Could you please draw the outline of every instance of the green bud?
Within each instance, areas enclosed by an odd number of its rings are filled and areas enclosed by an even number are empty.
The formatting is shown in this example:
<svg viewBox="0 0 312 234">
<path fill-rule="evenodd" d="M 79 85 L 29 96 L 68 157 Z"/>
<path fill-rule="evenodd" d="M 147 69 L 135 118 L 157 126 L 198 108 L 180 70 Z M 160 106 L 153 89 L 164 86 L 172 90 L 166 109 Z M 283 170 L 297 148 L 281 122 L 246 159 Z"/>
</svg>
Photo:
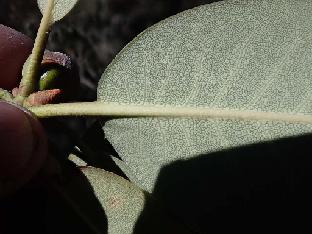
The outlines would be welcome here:
<svg viewBox="0 0 312 234">
<path fill-rule="evenodd" d="M 57 87 L 58 80 L 61 75 L 61 72 L 59 68 L 50 68 L 48 69 L 44 70 L 44 71 L 40 77 L 39 84 L 39 90 L 41 91 L 51 89 L 58 88 L 60 87 Z"/>
</svg>

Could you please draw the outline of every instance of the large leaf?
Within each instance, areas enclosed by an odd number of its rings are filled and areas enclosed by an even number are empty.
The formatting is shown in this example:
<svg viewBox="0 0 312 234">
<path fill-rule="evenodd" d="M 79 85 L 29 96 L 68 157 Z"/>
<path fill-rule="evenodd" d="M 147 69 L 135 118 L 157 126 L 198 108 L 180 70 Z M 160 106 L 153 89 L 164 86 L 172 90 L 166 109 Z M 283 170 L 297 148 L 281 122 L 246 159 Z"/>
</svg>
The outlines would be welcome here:
<svg viewBox="0 0 312 234">
<path fill-rule="evenodd" d="M 55 22 L 61 19 L 70 12 L 73 7 L 75 6 L 78 1 L 79 0 L 53 0 L 54 2 L 54 7 L 52 13 L 52 21 Z M 42 14 L 43 14 L 47 6 L 49 1 L 52 1 L 50 0 L 37 0 L 38 5 Z"/>
<path fill-rule="evenodd" d="M 312 98 L 311 94 L 312 82 L 312 44 L 311 17 L 312 3 L 308 0 L 297 1 L 285 0 L 247 0 L 214 3 L 186 11 L 161 22 L 143 32 L 120 53 L 106 70 L 101 79 L 98 90 L 98 100 L 125 103 L 207 107 L 229 109 L 312 114 Z M 153 190 L 158 174 L 162 167 L 180 159 L 192 158 L 204 153 L 214 152 L 243 145 L 311 132 L 312 125 L 290 124 L 283 122 L 228 120 L 213 119 L 209 120 L 160 118 L 128 118 L 126 119 L 116 119 L 106 122 L 104 128 L 107 139 L 110 141 L 126 165 L 132 172 L 127 174 L 131 179 L 149 191 Z"/>
</svg>

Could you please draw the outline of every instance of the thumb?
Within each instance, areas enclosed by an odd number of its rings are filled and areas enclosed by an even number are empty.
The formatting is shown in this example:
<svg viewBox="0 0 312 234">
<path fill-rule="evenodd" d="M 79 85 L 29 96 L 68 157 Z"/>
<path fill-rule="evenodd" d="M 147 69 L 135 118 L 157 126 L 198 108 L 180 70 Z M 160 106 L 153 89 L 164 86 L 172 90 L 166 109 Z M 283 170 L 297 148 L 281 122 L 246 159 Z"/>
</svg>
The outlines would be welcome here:
<svg viewBox="0 0 312 234">
<path fill-rule="evenodd" d="M 38 121 L 30 114 L 21 108 L 5 102 L 0 102 L 0 197 L 9 193 L 17 189 L 29 181 L 40 169 L 47 157 L 47 147 L 46 138 L 43 129 Z"/>
</svg>

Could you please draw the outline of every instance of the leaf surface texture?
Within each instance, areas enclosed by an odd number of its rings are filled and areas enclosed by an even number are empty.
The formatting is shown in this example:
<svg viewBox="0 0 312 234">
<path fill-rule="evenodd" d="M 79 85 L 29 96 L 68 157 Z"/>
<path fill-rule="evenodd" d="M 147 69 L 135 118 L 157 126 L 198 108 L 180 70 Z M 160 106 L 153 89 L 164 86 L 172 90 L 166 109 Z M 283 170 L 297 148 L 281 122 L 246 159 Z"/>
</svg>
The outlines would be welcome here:
<svg viewBox="0 0 312 234">
<path fill-rule="evenodd" d="M 52 21 L 55 22 L 61 19 L 69 13 L 76 4 L 79 1 L 77 0 L 53 0 L 54 2 L 54 8 L 52 14 Z M 49 0 L 37 0 L 38 5 L 41 12 L 43 15 L 44 10 L 45 10 Z"/>
<path fill-rule="evenodd" d="M 312 33 L 311 29 L 312 19 L 312 2 L 307 0 L 298 1 L 282 0 L 239 0 L 220 2 L 195 8 L 169 18 L 153 26 L 142 33 L 120 52 L 104 73 L 99 84 L 98 93 L 98 101 L 138 104 L 145 104 L 205 107 L 241 110 L 312 114 L 312 98 L 311 94 L 312 84 Z M 202 154 L 207 154 L 240 146 L 291 136 L 300 135 L 311 132 L 312 126 L 305 124 L 291 124 L 283 122 L 229 120 L 215 119 L 203 120 L 183 118 L 122 118 L 108 121 L 103 125 L 106 136 L 131 172 L 127 175 L 140 186 L 149 191 L 153 191 L 160 170 L 174 161 L 194 158 Z"/>
</svg>

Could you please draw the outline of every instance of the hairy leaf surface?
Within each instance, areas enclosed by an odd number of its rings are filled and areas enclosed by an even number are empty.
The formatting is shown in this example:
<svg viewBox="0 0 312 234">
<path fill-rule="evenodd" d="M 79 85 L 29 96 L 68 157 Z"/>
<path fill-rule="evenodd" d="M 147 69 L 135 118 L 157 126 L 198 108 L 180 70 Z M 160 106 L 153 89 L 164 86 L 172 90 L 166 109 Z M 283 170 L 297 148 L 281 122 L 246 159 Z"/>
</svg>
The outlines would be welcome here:
<svg viewBox="0 0 312 234">
<path fill-rule="evenodd" d="M 307 0 L 298 1 L 284 0 L 237 0 L 216 3 L 189 10 L 167 19 L 151 27 L 134 39 L 127 47 L 123 49 L 103 74 L 98 89 L 98 100 L 136 104 L 154 104 L 219 108 L 226 109 L 312 114 L 312 98 L 311 94 L 312 82 L 312 30 L 312 2 Z M 105 123 L 104 130 L 107 138 L 112 144 L 131 172 L 128 176 L 149 191 L 153 190 L 159 173 L 162 168 L 177 160 L 187 159 L 240 146 L 289 136 L 300 135 L 311 132 L 312 126 L 305 124 L 291 124 L 284 122 L 230 120 L 214 119 L 207 120 L 168 118 L 125 118 L 111 120 Z"/>
<path fill-rule="evenodd" d="M 186 229 L 179 226 L 174 220 L 169 218 L 164 212 L 158 202 L 152 198 L 149 194 L 145 192 L 135 185 L 121 177 L 103 170 L 89 167 L 80 169 L 87 178 L 94 191 L 95 195 L 102 206 L 107 218 L 108 229 L 108 233 L 126 233 L 124 234 L 138 233 L 190 233 Z"/>
<path fill-rule="evenodd" d="M 78 1 L 79 0 L 53 0 L 54 2 L 54 8 L 52 14 L 52 21 L 55 22 L 61 19 L 69 13 Z M 38 5 L 42 14 L 45 10 L 49 0 L 37 0 Z"/>
</svg>

